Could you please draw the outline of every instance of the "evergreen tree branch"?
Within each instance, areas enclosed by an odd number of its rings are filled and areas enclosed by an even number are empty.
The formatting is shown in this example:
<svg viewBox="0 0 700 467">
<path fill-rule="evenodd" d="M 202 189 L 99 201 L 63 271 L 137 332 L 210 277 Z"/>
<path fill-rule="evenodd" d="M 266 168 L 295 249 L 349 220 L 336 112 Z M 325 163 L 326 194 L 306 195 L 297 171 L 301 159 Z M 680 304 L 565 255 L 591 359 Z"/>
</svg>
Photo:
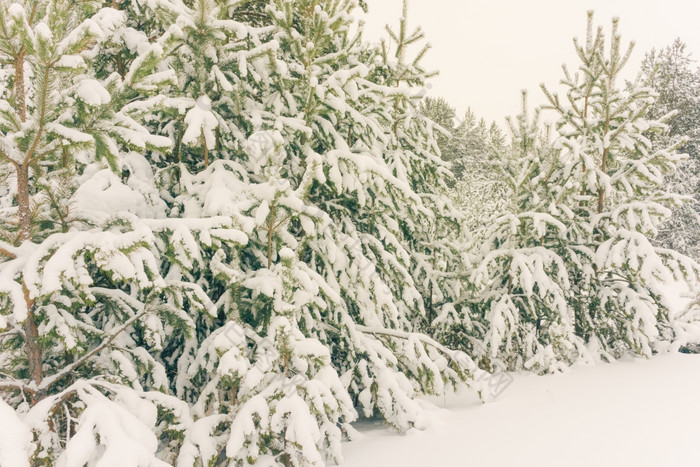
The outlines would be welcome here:
<svg viewBox="0 0 700 467">
<path fill-rule="evenodd" d="M 119 328 L 106 340 L 91 351 L 84 355 L 73 363 L 67 366 L 57 373 L 45 378 L 38 387 L 38 391 L 45 391 L 55 384 L 63 378 L 71 373 L 87 362 L 93 357 L 104 349 L 111 345 L 114 340 L 123 332 L 129 328 L 133 324 L 148 313 L 150 312 L 150 309 L 144 308 L 141 312 L 135 315 L 127 321 Z"/>
<path fill-rule="evenodd" d="M 397 330 L 381 328 L 372 328 L 360 325 L 356 325 L 357 330 L 365 334 L 398 338 L 405 340 L 415 338 L 425 345 L 429 346 L 448 356 L 454 361 L 461 365 L 474 366 L 469 369 L 475 369 L 476 367 L 466 354 L 462 352 L 454 350 L 448 348 L 426 335 L 418 333 L 411 333 Z"/>
<path fill-rule="evenodd" d="M 6 160 L 12 165 L 16 168 L 20 167 L 19 166 L 19 162 L 10 157 L 4 147 L 3 141 L 0 141 L 0 160 Z"/>
<path fill-rule="evenodd" d="M 46 123 L 47 103 L 49 88 L 48 89 L 49 75 L 52 69 L 49 65 L 46 65 L 42 82 L 40 101 L 40 109 L 39 126 L 33 142 L 26 155 L 23 165 L 29 165 L 36 160 L 35 154 L 44 132 Z"/>
<path fill-rule="evenodd" d="M 0 391 L 5 390 L 18 390 L 22 392 L 26 392 L 33 396 L 38 392 L 36 389 L 28 385 L 19 382 L 11 381 L 0 381 Z"/>
<path fill-rule="evenodd" d="M 8 331 L 1 333 L 0 334 L 0 339 L 1 339 L 15 335 L 22 335 L 22 332 L 18 330 L 11 330 L 13 331 Z"/>
<path fill-rule="evenodd" d="M 16 259 L 17 257 L 16 255 L 7 249 L 6 249 L 1 246 L 0 247 L 0 254 L 7 257 L 11 259 Z"/>
</svg>

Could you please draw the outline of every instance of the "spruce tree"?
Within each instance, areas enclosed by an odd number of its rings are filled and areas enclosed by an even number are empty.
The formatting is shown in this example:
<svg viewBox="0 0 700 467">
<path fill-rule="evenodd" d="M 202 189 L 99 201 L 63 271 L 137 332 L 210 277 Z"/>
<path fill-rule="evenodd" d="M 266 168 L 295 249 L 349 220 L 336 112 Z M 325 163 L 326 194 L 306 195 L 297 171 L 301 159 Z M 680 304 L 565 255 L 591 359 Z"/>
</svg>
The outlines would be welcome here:
<svg viewBox="0 0 700 467">
<path fill-rule="evenodd" d="M 449 104 L 447 100 L 441 97 L 437 98 L 425 97 L 420 103 L 418 111 L 423 115 L 427 117 L 440 126 L 444 133 L 437 134 L 437 143 L 440 150 L 440 154 L 443 160 L 450 162 L 460 157 L 459 136 L 455 132 L 456 110 Z"/>
</svg>

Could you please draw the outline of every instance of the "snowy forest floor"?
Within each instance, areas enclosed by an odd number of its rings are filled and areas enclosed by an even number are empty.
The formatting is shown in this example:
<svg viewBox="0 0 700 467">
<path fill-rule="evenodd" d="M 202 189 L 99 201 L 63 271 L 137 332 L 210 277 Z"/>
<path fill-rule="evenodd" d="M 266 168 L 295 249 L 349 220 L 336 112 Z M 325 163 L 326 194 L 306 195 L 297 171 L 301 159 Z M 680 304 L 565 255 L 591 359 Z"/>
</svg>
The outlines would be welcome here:
<svg viewBox="0 0 700 467">
<path fill-rule="evenodd" d="M 511 466 L 700 466 L 700 355 L 673 354 L 657 356 L 649 360 L 622 361 L 607 365 L 573 367 L 568 373 L 544 376 L 516 375 L 513 383 L 494 401 L 483 404 L 472 394 L 458 394 L 431 400 L 436 407 L 429 411 L 424 431 L 413 429 L 404 436 L 396 435 L 383 425 L 367 423 L 356 425 L 362 437 L 345 445 L 343 467 L 398 466 L 402 467 Z"/>
<path fill-rule="evenodd" d="M 541 467 L 580 466 L 621 467 L 700 466 L 700 355 L 678 354 L 662 354 L 648 360 L 636 359 L 592 366 L 576 365 L 565 373 L 552 375 L 516 374 L 512 383 L 493 401 L 482 403 L 472 391 L 426 400 L 427 409 L 422 431 L 414 428 L 402 437 L 380 423 L 361 422 L 355 425 L 360 434 L 358 439 L 344 445 L 345 467 L 429 467 L 536 466 Z M 688 304 L 687 287 L 681 283 L 665 288 L 673 312 L 679 313 Z"/>
</svg>

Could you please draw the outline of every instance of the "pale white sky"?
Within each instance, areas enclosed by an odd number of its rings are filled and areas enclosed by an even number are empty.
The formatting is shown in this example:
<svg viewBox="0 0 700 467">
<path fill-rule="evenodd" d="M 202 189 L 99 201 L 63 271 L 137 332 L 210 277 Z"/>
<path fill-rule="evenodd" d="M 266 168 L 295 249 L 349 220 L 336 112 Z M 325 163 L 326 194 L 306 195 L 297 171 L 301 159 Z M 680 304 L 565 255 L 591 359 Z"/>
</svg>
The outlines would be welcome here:
<svg viewBox="0 0 700 467">
<path fill-rule="evenodd" d="M 553 90 L 562 76 L 561 65 L 566 62 L 570 67 L 576 65 L 573 37 L 585 38 L 586 10 L 595 10 L 595 22 L 609 32 L 612 18 L 620 16 L 620 32 L 625 43 L 634 40 L 636 44 L 628 69 L 629 77 L 634 76 L 645 53 L 651 49 L 666 47 L 678 36 L 686 43 L 694 58 L 700 59 L 700 0 L 409 0 L 409 27 L 421 26 L 433 48 L 423 63 L 431 69 L 438 69 L 441 75 L 433 80 L 429 95 L 446 97 L 461 114 L 469 106 L 480 116 L 504 126 L 504 116 L 517 114 L 520 108 L 520 89 L 528 89 L 532 105 L 545 103 L 538 85 L 543 82 Z M 385 24 L 397 25 L 402 6 L 402 0 L 367 0 L 370 15 L 361 15 L 366 22 L 366 39 L 378 39 Z"/>
</svg>

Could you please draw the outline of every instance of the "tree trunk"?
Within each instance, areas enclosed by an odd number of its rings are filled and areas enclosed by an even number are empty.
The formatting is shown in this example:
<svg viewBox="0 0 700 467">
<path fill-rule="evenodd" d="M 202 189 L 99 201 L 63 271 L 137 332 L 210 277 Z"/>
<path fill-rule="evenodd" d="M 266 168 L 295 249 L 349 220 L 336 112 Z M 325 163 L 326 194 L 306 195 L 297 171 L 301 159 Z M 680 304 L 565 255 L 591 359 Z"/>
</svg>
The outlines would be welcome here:
<svg viewBox="0 0 700 467">
<path fill-rule="evenodd" d="M 24 80 L 24 52 L 22 51 L 14 57 L 14 68 L 15 72 L 14 81 L 14 87 L 16 111 L 22 122 L 26 122 L 26 102 Z"/>
<path fill-rule="evenodd" d="M 597 206 L 599 214 L 603 212 L 604 205 L 605 199 L 605 187 L 600 184 L 598 195 L 598 206 Z M 607 160 L 609 156 L 610 152 L 609 146 L 604 149 L 602 156 L 601 167 L 602 174 L 606 174 L 607 168 Z M 606 125 L 605 127 L 606 135 L 610 132 L 610 117 L 608 114 L 606 117 Z"/>
<path fill-rule="evenodd" d="M 42 354 L 38 341 L 38 328 L 36 318 L 34 314 L 34 301 L 30 296 L 29 291 L 23 278 L 22 288 L 27 310 L 27 316 L 23 324 L 24 338 L 29 370 L 29 375 L 32 381 L 38 386 L 43 379 Z M 31 240 L 31 207 L 29 189 L 29 157 L 22 163 L 14 163 L 17 175 L 17 192 L 19 235 L 19 243 Z M 22 49 L 14 58 L 14 78 L 15 110 L 22 123 L 26 121 L 27 117 L 24 75 L 24 59 L 25 53 Z M 31 400 L 32 406 L 42 399 L 42 395 L 37 392 L 32 394 Z"/>
<path fill-rule="evenodd" d="M 25 283 L 22 283 L 23 287 L 24 297 L 27 308 L 27 316 L 23 324 L 25 343 L 25 349 L 27 354 L 30 376 L 33 382 L 38 386 L 41 382 L 43 378 L 42 359 L 42 353 L 38 343 L 38 328 L 34 311 L 34 302 L 31 298 Z M 31 210 L 29 194 L 29 167 L 27 163 L 17 165 L 18 194 L 17 192 L 20 242 L 31 240 Z M 35 393 L 32 397 L 32 403 L 38 402 L 42 397 L 40 393 Z"/>
<path fill-rule="evenodd" d="M 23 325 L 25 341 L 25 349 L 27 354 L 30 376 L 33 382 L 38 386 L 43 381 L 42 353 L 38 343 L 38 328 L 33 309 L 34 307 L 34 301 L 29 297 L 29 292 L 23 283 L 24 298 L 28 309 L 28 313 Z M 44 397 L 38 392 L 32 396 L 33 405 Z"/>
<path fill-rule="evenodd" d="M 201 143 L 203 151 L 204 161 L 205 164 L 205 168 L 208 168 L 209 164 L 209 148 L 208 148 L 206 139 L 204 134 L 204 130 L 202 130 L 200 138 Z"/>
<path fill-rule="evenodd" d="M 28 164 L 24 163 L 19 165 L 16 167 L 17 175 L 17 192 L 18 210 L 19 232 L 19 237 L 20 243 L 31 239 L 31 211 L 29 191 L 29 168 Z"/>
<path fill-rule="evenodd" d="M 272 246 L 273 236 L 275 228 L 274 226 L 275 216 L 275 205 L 273 204 L 271 208 L 267 233 L 267 269 L 271 268 L 272 262 Z"/>
</svg>

